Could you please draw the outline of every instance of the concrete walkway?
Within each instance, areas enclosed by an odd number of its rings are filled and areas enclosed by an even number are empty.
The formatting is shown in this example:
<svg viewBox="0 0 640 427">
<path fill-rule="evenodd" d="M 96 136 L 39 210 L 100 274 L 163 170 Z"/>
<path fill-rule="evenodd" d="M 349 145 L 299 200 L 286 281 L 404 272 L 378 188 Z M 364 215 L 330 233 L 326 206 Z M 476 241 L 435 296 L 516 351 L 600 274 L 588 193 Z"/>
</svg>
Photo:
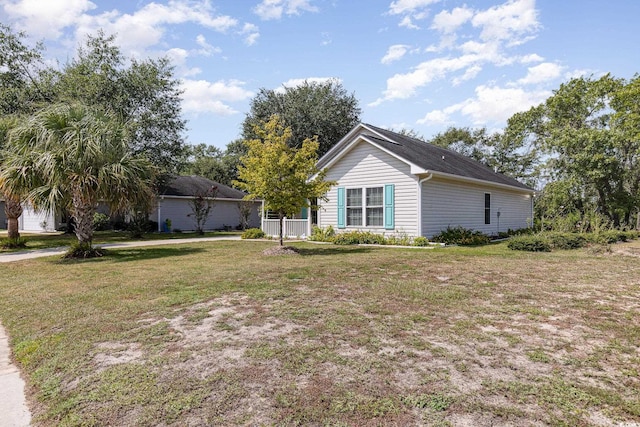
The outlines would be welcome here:
<svg viewBox="0 0 640 427">
<path fill-rule="evenodd" d="M 11 363 L 9 341 L 5 330 L 0 323 L 0 427 L 26 427 L 30 425 L 31 415 L 26 403 L 25 392 L 25 384 L 17 367 Z M 97 245 L 106 248 L 120 248 L 154 246 L 215 241 L 222 240 L 240 240 L 240 236 L 222 236 L 220 237 L 173 239 L 138 241 Z M 68 247 L 61 247 L 29 251 L 23 251 L 4 254 L 0 254 L 0 263 L 12 262 L 50 256 L 63 255 Z"/>
<path fill-rule="evenodd" d="M 235 235 L 231 236 L 210 237 L 196 238 L 172 239 L 155 240 L 135 241 L 119 243 L 97 244 L 94 246 L 99 246 L 106 249 L 113 248 L 140 247 L 190 243 L 205 242 L 223 240 L 240 240 L 240 236 Z M 56 247 L 37 250 L 28 250 L 3 254 L 0 254 L 0 263 L 12 262 L 17 261 L 64 254 L 68 249 L 68 247 Z"/>
</svg>

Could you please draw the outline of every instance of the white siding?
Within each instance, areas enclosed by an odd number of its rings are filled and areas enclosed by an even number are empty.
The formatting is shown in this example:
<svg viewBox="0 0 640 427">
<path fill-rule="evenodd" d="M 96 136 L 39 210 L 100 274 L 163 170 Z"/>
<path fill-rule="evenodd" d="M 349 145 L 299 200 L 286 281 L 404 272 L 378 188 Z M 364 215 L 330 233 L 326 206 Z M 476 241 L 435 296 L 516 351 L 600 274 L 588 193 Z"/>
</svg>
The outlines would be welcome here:
<svg viewBox="0 0 640 427">
<path fill-rule="evenodd" d="M 527 228 L 531 219 L 531 196 L 517 192 L 493 187 L 446 180 L 435 177 L 423 183 L 422 200 L 422 231 L 424 236 L 430 237 L 449 227 L 461 226 L 479 231 L 493 236 L 502 230 Z M 485 193 L 491 193 L 491 224 L 485 224 Z M 501 211 L 498 222 L 497 211 Z"/>
<path fill-rule="evenodd" d="M 405 233 L 412 236 L 417 234 L 418 221 L 417 216 L 418 207 L 417 194 L 417 181 L 410 171 L 409 165 L 366 142 L 360 142 L 347 153 L 329 169 L 326 179 L 338 181 L 338 185 L 333 187 L 328 194 L 329 201 L 323 202 L 318 213 L 318 225 L 323 228 L 330 225 L 338 232 L 355 230 L 370 231 L 383 234 Z M 387 184 L 394 184 L 395 198 L 394 202 L 395 216 L 394 220 L 395 230 L 386 230 L 383 228 L 349 227 L 338 230 L 337 225 L 337 187 L 374 187 L 383 186 Z"/>
<path fill-rule="evenodd" d="M 195 230 L 196 224 L 192 216 L 192 209 L 189 203 L 189 199 L 183 198 L 172 198 L 167 196 L 163 199 L 158 199 L 158 206 L 150 214 L 149 219 L 162 223 L 167 219 L 171 220 L 172 229 L 177 229 L 185 231 Z M 226 227 L 230 227 L 234 229 L 240 224 L 240 212 L 238 208 L 238 202 L 225 200 L 216 200 L 207 220 L 204 226 L 204 230 L 218 230 Z M 249 223 L 249 227 L 260 227 L 260 220 L 259 215 L 260 203 L 256 202 L 252 210 Z M 160 218 L 158 215 L 158 208 L 160 211 Z"/>
<path fill-rule="evenodd" d="M 29 206 L 25 205 L 23 208 L 23 212 L 19 220 L 19 229 L 22 231 L 33 231 L 37 232 L 44 231 L 55 231 L 56 225 L 55 214 L 46 212 L 37 212 Z M 41 226 L 46 225 L 46 228 Z"/>
</svg>

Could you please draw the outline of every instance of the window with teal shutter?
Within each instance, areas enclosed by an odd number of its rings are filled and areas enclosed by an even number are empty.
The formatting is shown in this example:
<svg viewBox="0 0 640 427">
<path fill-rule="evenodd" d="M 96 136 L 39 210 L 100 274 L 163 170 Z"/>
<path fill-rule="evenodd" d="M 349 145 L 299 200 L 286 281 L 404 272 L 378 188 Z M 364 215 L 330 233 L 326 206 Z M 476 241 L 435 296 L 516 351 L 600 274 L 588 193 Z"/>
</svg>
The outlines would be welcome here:
<svg viewBox="0 0 640 427">
<path fill-rule="evenodd" d="M 345 187 L 337 187 L 337 205 L 338 203 L 337 212 L 337 222 L 338 228 L 345 228 Z"/>
<path fill-rule="evenodd" d="M 394 201 L 394 184 L 386 184 L 384 192 L 384 206 L 385 210 L 384 217 L 384 221 L 385 229 L 389 230 L 393 230 L 395 227 L 395 223 L 394 218 L 395 214 Z"/>
<path fill-rule="evenodd" d="M 302 207 L 300 215 L 301 219 L 308 219 L 308 208 L 306 207 Z"/>
</svg>

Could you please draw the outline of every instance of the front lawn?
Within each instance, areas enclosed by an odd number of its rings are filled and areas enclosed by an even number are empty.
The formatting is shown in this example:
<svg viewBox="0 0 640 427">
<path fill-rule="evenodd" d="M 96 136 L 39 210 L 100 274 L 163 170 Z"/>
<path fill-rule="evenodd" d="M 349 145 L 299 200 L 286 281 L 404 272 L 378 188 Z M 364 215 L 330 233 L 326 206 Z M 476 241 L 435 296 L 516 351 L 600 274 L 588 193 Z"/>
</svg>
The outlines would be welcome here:
<svg viewBox="0 0 640 427">
<path fill-rule="evenodd" d="M 620 425 L 640 422 L 640 242 L 615 245 L 611 253 L 596 253 L 587 249 L 546 253 L 511 252 L 504 243 L 475 248 L 402 249 L 295 244 L 301 255 L 265 257 L 261 253 L 274 242 L 219 242 L 112 250 L 112 256 L 86 261 L 63 261 L 53 258 L 4 264 L 0 282 L 0 319 L 10 334 L 13 352 L 27 379 L 31 405 L 38 425 L 319 425 L 364 426 L 375 425 Z"/>
</svg>

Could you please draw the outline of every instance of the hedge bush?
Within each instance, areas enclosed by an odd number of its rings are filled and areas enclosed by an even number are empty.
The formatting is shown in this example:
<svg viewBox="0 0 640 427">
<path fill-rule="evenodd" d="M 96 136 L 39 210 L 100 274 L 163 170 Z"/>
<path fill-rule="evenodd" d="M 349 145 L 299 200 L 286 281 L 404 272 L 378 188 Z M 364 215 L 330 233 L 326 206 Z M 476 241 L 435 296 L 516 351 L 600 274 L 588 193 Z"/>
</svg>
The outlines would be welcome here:
<svg viewBox="0 0 640 427">
<path fill-rule="evenodd" d="M 480 245 L 487 244 L 491 241 L 489 237 L 481 232 L 465 228 L 461 226 L 449 227 L 432 237 L 431 241 L 448 244 L 469 245 Z"/>
<path fill-rule="evenodd" d="M 639 234 L 638 231 L 632 230 L 628 231 L 614 230 L 609 230 L 596 233 L 574 233 L 544 232 L 529 236 L 519 236 L 511 238 L 507 246 L 511 249 L 515 250 L 532 251 L 548 251 L 553 249 L 568 250 L 582 248 L 590 244 L 607 245 L 634 239 L 638 238 Z"/>
<path fill-rule="evenodd" d="M 339 245 L 367 244 L 377 244 L 384 245 L 386 242 L 384 236 L 370 232 L 356 231 L 351 231 L 349 232 L 341 233 L 336 235 L 333 239 L 333 243 Z"/>
<path fill-rule="evenodd" d="M 313 241 L 326 242 L 332 242 L 335 236 L 335 231 L 330 224 L 326 229 L 316 226 L 313 227 L 311 235 L 309 236 L 309 240 Z"/>
<path fill-rule="evenodd" d="M 550 252 L 552 248 L 550 243 L 544 236 L 540 235 L 524 235 L 522 236 L 518 236 L 511 238 L 507 244 L 507 248 L 514 250 L 526 251 L 535 252 Z"/>
<path fill-rule="evenodd" d="M 258 228 L 249 228 L 242 233 L 241 238 L 242 239 L 260 239 L 266 237 L 265 232 Z"/>
</svg>

